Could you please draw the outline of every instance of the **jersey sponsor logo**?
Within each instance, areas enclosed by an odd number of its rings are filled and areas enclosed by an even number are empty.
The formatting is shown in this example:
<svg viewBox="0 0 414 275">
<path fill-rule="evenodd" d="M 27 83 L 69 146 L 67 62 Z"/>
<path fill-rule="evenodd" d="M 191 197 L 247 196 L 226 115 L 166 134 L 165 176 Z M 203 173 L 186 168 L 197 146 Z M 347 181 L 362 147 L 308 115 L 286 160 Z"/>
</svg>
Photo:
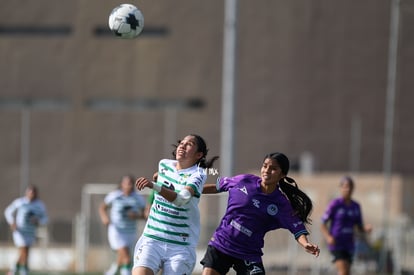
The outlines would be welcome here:
<svg viewBox="0 0 414 275">
<path fill-rule="evenodd" d="M 352 227 L 344 227 L 341 229 L 341 233 L 346 234 L 352 234 L 354 231 Z"/>
<path fill-rule="evenodd" d="M 248 229 L 240 224 L 233 220 L 230 223 L 231 227 L 232 226 L 239 231 L 250 237 L 252 235 L 252 231 Z"/>
<path fill-rule="evenodd" d="M 278 212 L 278 208 L 275 204 L 271 204 L 269 205 L 268 205 L 267 209 L 267 213 L 272 216 L 275 216 Z"/>
<path fill-rule="evenodd" d="M 351 217 L 355 215 L 356 217 L 357 213 L 355 210 L 355 212 L 352 210 L 348 210 L 347 213 L 347 215 Z"/>
<path fill-rule="evenodd" d="M 179 211 L 169 208 L 161 206 L 163 205 L 157 204 L 156 207 L 158 211 L 174 215 L 178 216 L 179 215 Z"/>
</svg>

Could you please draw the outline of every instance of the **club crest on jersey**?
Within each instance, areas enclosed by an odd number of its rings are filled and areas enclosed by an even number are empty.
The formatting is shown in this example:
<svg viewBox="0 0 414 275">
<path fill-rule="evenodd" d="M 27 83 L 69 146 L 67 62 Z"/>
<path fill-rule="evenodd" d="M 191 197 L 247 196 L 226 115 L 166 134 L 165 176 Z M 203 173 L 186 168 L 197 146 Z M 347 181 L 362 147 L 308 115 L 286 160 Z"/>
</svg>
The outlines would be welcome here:
<svg viewBox="0 0 414 275">
<path fill-rule="evenodd" d="M 269 215 L 273 216 L 277 214 L 278 213 L 278 209 L 276 205 L 275 204 L 271 204 L 267 207 L 267 211 Z"/>
<path fill-rule="evenodd" d="M 179 174 L 181 178 L 185 179 L 189 178 L 191 174 L 187 174 L 181 173 Z"/>
</svg>

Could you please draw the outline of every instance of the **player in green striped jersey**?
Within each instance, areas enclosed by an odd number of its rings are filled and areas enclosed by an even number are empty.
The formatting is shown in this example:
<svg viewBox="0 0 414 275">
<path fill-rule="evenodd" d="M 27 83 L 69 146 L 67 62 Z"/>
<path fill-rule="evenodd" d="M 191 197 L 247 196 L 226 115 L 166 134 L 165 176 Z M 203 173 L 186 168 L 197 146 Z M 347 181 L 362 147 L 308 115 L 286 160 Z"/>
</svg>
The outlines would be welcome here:
<svg viewBox="0 0 414 275">
<path fill-rule="evenodd" d="M 207 170 L 218 157 L 213 157 L 210 161 L 206 160 L 208 150 L 204 139 L 198 135 L 190 134 L 179 142 L 173 153 L 175 160 L 165 159 L 159 161 L 157 181 L 155 182 L 143 177 L 137 179 L 136 184 L 137 189 L 151 188 L 156 191 L 154 199 L 144 231 L 135 248 L 134 259 L 133 275 L 155 275 L 161 268 L 164 274 L 190 275 L 196 263 L 196 247 L 198 242 L 200 230 L 200 216 L 198 206 L 200 196 L 207 178 Z"/>
</svg>

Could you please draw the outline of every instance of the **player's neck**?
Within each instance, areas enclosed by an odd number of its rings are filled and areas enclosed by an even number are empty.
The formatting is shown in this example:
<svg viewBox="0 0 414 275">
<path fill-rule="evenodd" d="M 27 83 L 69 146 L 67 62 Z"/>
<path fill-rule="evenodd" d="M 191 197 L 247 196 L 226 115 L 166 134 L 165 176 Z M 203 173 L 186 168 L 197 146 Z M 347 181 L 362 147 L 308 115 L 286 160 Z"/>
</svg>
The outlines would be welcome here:
<svg viewBox="0 0 414 275">
<path fill-rule="evenodd" d="M 176 168 L 178 170 L 183 170 L 191 167 L 195 165 L 193 164 L 195 163 L 187 161 L 183 160 L 184 161 L 177 161 Z"/>
<path fill-rule="evenodd" d="M 261 188 L 262 192 L 268 194 L 269 194 L 275 191 L 278 186 L 277 184 L 263 185 L 262 183 Z"/>
</svg>

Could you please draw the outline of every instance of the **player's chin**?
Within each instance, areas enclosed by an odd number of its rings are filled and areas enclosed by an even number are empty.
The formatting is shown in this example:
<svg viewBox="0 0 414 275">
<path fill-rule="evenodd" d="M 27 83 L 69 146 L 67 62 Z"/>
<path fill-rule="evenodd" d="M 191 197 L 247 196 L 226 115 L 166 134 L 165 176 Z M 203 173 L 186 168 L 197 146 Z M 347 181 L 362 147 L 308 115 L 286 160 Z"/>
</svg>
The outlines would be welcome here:
<svg viewBox="0 0 414 275">
<path fill-rule="evenodd" d="M 271 178 L 267 176 L 262 176 L 262 184 L 266 185 L 270 185 L 275 184 L 275 182 L 271 180 Z"/>
<path fill-rule="evenodd" d="M 183 154 L 177 154 L 176 156 L 176 160 L 181 160 L 185 159 L 185 155 Z"/>
</svg>

